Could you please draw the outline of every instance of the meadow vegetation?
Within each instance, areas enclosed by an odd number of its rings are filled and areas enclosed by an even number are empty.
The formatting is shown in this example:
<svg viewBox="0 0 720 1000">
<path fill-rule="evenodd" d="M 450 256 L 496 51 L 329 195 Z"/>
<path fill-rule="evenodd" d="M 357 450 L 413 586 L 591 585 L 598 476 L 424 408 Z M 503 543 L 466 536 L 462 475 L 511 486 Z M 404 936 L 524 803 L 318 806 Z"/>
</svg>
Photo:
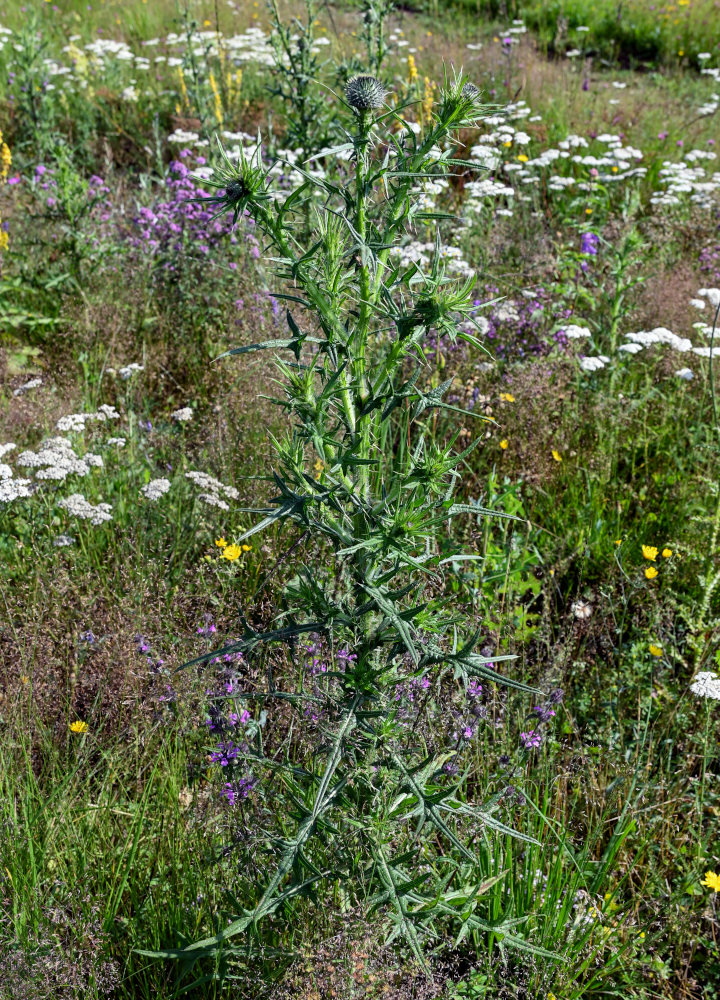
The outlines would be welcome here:
<svg viewBox="0 0 720 1000">
<path fill-rule="evenodd" d="M 673 4 L 514 0 L 265 4 L 238 1 L 6 2 L 0 28 L 0 999 L 214 997 L 715 1000 L 720 997 L 720 427 L 717 344 L 720 309 L 720 20 L 714 0 L 678 0 Z"/>
</svg>

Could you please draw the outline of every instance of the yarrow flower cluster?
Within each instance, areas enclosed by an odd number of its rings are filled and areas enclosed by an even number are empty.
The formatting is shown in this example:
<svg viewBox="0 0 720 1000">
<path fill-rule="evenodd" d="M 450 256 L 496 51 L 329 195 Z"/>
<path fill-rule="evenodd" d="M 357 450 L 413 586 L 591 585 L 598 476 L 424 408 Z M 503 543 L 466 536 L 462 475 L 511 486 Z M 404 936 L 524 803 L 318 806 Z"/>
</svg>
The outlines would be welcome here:
<svg viewBox="0 0 720 1000">
<path fill-rule="evenodd" d="M 77 456 L 71 443 L 63 437 L 54 437 L 44 442 L 38 453 L 31 450 L 24 451 L 17 457 L 17 462 L 20 466 L 39 469 L 35 474 L 37 479 L 53 480 L 62 482 L 70 475 L 86 476 L 92 468 L 101 468 L 104 464 L 101 456 L 90 452 L 85 453 L 81 459 Z"/>
<path fill-rule="evenodd" d="M 110 420 L 120 419 L 120 415 L 114 406 L 107 404 L 102 404 L 95 413 L 87 413 L 69 414 L 59 419 L 56 424 L 56 429 L 63 433 L 70 432 L 80 432 L 84 431 L 86 423 L 91 422 L 104 422 Z"/>
<path fill-rule="evenodd" d="M 94 527 L 112 520 L 112 508 L 110 504 L 102 503 L 95 505 L 90 504 L 82 494 L 73 494 L 58 501 L 58 505 L 66 510 L 72 516 L 84 520 L 89 520 Z"/>
<path fill-rule="evenodd" d="M 210 505 L 226 511 L 230 509 L 229 505 L 223 497 L 234 500 L 239 498 L 239 493 L 234 487 L 228 486 L 206 473 L 193 470 L 184 475 L 204 492 L 198 493 L 198 499 Z"/>
<path fill-rule="evenodd" d="M 698 697 L 716 700 L 720 700 L 720 678 L 716 672 L 708 671 L 698 672 L 690 686 L 690 691 Z"/>
<path fill-rule="evenodd" d="M 140 491 L 149 501 L 157 501 L 170 490 L 171 484 L 167 478 L 158 478 L 152 480 L 143 486 Z"/>
</svg>

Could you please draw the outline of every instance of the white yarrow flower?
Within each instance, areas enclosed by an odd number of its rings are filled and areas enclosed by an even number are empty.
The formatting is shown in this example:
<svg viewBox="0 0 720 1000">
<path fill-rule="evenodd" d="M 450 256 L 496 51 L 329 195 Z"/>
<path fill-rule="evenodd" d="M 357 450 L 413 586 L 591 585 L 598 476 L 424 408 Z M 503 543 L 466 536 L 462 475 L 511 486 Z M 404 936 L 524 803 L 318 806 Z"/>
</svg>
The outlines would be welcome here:
<svg viewBox="0 0 720 1000">
<path fill-rule="evenodd" d="M 716 700 L 720 700 L 720 678 L 715 672 L 705 671 L 697 674 L 690 686 L 690 691 L 698 697 L 709 698 Z"/>
<path fill-rule="evenodd" d="M 53 541 L 53 545 L 56 547 L 65 547 L 73 545 L 75 543 L 75 539 L 73 536 L 66 534 L 59 534 Z"/>
<path fill-rule="evenodd" d="M 42 385 L 42 378 L 38 377 L 30 380 L 13 391 L 13 397 L 17 397 L 29 391 Z"/>
<path fill-rule="evenodd" d="M 139 490 L 148 500 L 155 501 L 159 499 L 169 491 L 171 484 L 167 478 L 159 478 L 150 481 Z"/>
<path fill-rule="evenodd" d="M 58 501 L 58 505 L 66 510 L 71 516 L 90 521 L 92 525 L 97 526 L 112 519 L 112 506 L 106 503 L 95 505 L 90 504 L 82 494 L 73 494 Z"/>
<path fill-rule="evenodd" d="M 176 421 L 182 423 L 191 421 L 193 417 L 193 410 L 189 407 L 184 407 L 172 412 L 171 417 Z"/>
<path fill-rule="evenodd" d="M 8 503 L 17 499 L 30 497 L 37 487 L 28 479 L 14 479 L 10 478 L 0 480 L 0 503 Z"/>
</svg>

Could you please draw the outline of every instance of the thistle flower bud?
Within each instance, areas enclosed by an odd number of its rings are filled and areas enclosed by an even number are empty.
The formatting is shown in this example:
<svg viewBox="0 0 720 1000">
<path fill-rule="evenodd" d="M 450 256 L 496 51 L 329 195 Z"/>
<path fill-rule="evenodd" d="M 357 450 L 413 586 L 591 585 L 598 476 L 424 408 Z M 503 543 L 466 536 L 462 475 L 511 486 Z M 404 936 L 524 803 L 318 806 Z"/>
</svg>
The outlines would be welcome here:
<svg viewBox="0 0 720 1000">
<path fill-rule="evenodd" d="M 356 75 L 348 80 L 345 89 L 345 97 L 348 103 L 354 110 L 362 112 L 378 109 L 382 106 L 387 92 L 379 80 L 373 76 L 367 75 Z"/>
<path fill-rule="evenodd" d="M 474 101 L 478 99 L 481 92 L 479 88 L 472 83 L 468 82 L 463 85 L 461 92 L 461 97 L 466 100 L 470 100 Z"/>
</svg>

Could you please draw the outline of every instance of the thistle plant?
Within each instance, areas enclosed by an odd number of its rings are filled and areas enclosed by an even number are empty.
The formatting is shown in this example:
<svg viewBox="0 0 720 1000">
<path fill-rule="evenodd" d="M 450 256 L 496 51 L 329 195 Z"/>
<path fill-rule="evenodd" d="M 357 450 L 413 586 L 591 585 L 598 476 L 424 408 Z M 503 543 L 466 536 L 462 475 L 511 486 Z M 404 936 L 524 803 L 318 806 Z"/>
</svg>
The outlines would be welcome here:
<svg viewBox="0 0 720 1000">
<path fill-rule="evenodd" d="M 319 736 L 311 762 L 267 756 L 249 726 L 243 765 L 278 776 L 288 797 L 292 830 L 283 819 L 281 835 L 262 837 L 274 845 L 267 882 L 218 933 L 179 950 L 153 953 L 193 963 L 205 956 L 251 958 L 261 922 L 303 894 L 316 898 L 325 883 L 340 885 L 346 899 L 383 915 L 426 969 L 426 953 L 448 929 L 551 956 L 525 939 L 511 908 L 499 916 L 483 900 L 501 873 L 496 835 L 537 842 L 500 819 L 500 794 L 472 804 L 463 792 L 468 747 L 482 722 L 482 713 L 439 738 L 423 724 L 424 713 L 449 689 L 475 698 L 485 683 L 532 691 L 503 670 L 507 656 L 488 658 L 477 651 L 481 633 L 452 609 L 444 583 L 449 526 L 455 518 L 490 516 L 481 505 L 454 499 L 462 478 L 458 470 L 474 445 L 461 452 L 429 431 L 438 410 L 457 410 L 446 399 L 452 380 L 432 386 L 433 367 L 424 360 L 423 342 L 430 332 L 480 347 L 473 324 L 473 280 L 449 278 L 443 270 L 441 228 L 452 216 L 422 210 L 417 191 L 422 181 L 477 167 L 453 154 L 458 130 L 474 126 L 484 114 L 477 88 L 460 78 L 447 79 L 425 134 L 418 137 L 375 77 L 365 74 L 350 79 L 340 100 L 348 119 L 337 177 L 315 175 L 295 165 L 303 183 L 283 200 L 274 189 L 258 144 L 252 157 L 233 162 L 222 151 L 214 179 L 217 211 L 250 216 L 286 289 L 288 337 L 239 347 L 228 353 L 287 352 L 276 366 L 290 429 L 275 447 L 274 495 L 238 543 L 276 524 L 298 530 L 288 551 L 296 561 L 311 540 L 333 556 L 326 566 L 299 561 L 283 592 L 284 607 L 270 631 L 258 631 L 244 618 L 241 638 L 192 662 L 236 654 L 259 663 L 269 644 L 284 644 L 302 676 L 310 638 L 314 659 L 298 692 L 268 691 L 268 701 L 281 697 L 312 710 Z M 393 264 L 393 253 L 420 227 L 435 227 L 437 252 L 430 268 Z M 305 218 L 314 220 L 306 238 Z"/>
</svg>

